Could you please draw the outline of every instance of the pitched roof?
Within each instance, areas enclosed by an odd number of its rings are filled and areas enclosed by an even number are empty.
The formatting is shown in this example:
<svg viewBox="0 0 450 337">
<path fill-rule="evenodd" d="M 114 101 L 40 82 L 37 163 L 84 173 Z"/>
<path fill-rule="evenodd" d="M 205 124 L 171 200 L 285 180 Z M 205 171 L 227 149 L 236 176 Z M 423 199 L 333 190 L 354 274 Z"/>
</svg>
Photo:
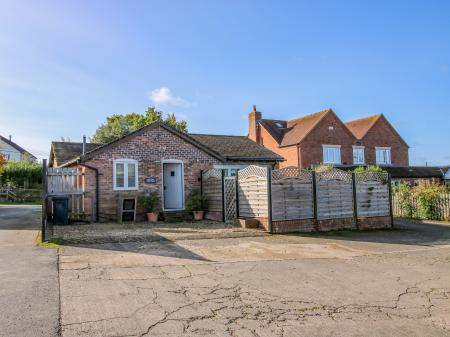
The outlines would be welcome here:
<svg viewBox="0 0 450 337">
<path fill-rule="evenodd" d="M 380 117 L 382 117 L 382 114 L 378 114 L 376 115 L 370 116 L 355 120 L 347 122 L 345 124 L 350 131 L 355 135 L 355 137 L 361 140 L 373 126 Z"/>
<path fill-rule="evenodd" d="M 0 135 L 0 140 L 14 148 L 22 154 L 27 154 L 33 158 L 36 159 L 36 157 L 26 150 L 20 146 L 16 143 Z"/>
<path fill-rule="evenodd" d="M 218 153 L 227 160 L 234 160 L 265 161 L 269 160 L 276 161 L 283 160 L 283 158 L 259 144 L 251 140 L 246 136 L 219 135 L 201 134 L 188 134 L 192 138 Z"/>
<path fill-rule="evenodd" d="M 136 134 L 144 131 L 150 128 L 161 127 L 204 151 L 214 157 L 224 162 L 228 160 L 269 161 L 280 161 L 284 159 L 261 145 L 252 141 L 245 136 L 208 135 L 196 134 L 188 134 L 177 130 L 169 126 L 162 122 L 156 121 L 123 137 L 117 139 L 107 144 L 99 144 L 87 143 L 86 154 L 81 157 L 82 147 L 82 143 L 52 142 L 52 150 L 50 158 L 50 162 L 52 162 L 52 153 L 54 153 L 58 166 L 67 165 L 79 159 L 82 161 L 90 158 L 96 153 L 103 150 L 116 143 L 122 142 Z"/>
<path fill-rule="evenodd" d="M 319 123 L 327 114 L 334 113 L 331 109 L 326 109 L 321 111 L 290 120 L 286 121 L 278 120 L 261 119 L 259 122 L 271 135 L 279 144 L 281 147 L 293 145 L 300 143 Z"/>
<path fill-rule="evenodd" d="M 82 155 L 82 151 L 83 143 L 79 142 L 51 142 L 50 164 L 55 159 L 58 166 L 63 165 Z M 102 145 L 101 144 L 91 143 L 86 143 L 86 152 L 92 151 Z"/>
</svg>

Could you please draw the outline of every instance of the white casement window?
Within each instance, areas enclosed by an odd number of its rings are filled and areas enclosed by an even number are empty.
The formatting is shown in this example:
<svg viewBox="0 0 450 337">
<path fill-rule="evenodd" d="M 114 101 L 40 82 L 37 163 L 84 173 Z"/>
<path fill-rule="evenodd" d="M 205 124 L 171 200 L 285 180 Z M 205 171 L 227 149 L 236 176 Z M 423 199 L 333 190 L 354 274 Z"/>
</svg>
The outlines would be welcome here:
<svg viewBox="0 0 450 337">
<path fill-rule="evenodd" d="M 136 160 L 126 159 L 119 159 L 113 161 L 113 178 L 114 190 L 138 190 L 138 163 Z"/>
<path fill-rule="evenodd" d="M 236 176 L 238 170 L 240 170 L 244 169 L 247 165 L 214 165 L 214 168 L 223 170 L 226 177 L 232 176 Z"/>
<path fill-rule="evenodd" d="M 323 145 L 323 163 L 328 164 L 341 164 L 341 152 L 340 150 L 341 146 L 339 145 Z"/>
<path fill-rule="evenodd" d="M 391 163 L 391 148 L 389 147 L 377 147 L 375 148 L 376 154 L 376 164 L 379 165 L 390 165 Z"/>
<path fill-rule="evenodd" d="M 353 146 L 353 164 L 363 164 L 365 163 L 364 154 L 364 146 Z"/>
</svg>

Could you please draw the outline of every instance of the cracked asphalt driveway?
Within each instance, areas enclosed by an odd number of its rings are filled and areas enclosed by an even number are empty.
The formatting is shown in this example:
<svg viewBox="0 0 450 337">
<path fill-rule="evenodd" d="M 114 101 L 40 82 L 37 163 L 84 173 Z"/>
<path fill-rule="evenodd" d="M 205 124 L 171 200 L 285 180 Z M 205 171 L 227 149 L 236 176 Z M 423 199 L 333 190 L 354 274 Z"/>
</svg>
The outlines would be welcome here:
<svg viewBox="0 0 450 337">
<path fill-rule="evenodd" d="M 402 223 L 402 230 L 314 235 L 282 235 L 225 239 L 189 240 L 143 243 L 102 244 L 60 248 L 61 325 L 63 337 L 82 336 L 302 336 L 450 336 L 450 225 Z"/>
</svg>

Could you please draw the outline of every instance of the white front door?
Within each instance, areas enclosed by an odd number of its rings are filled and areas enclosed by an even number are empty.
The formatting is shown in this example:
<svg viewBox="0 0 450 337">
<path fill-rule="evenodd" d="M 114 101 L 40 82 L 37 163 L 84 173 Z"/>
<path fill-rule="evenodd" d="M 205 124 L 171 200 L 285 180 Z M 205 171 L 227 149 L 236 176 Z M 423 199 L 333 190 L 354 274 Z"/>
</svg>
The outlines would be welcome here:
<svg viewBox="0 0 450 337">
<path fill-rule="evenodd" d="M 163 172 L 164 194 L 164 209 L 168 210 L 173 209 L 183 209 L 184 190 L 183 183 L 183 167 L 182 163 L 163 163 Z"/>
</svg>

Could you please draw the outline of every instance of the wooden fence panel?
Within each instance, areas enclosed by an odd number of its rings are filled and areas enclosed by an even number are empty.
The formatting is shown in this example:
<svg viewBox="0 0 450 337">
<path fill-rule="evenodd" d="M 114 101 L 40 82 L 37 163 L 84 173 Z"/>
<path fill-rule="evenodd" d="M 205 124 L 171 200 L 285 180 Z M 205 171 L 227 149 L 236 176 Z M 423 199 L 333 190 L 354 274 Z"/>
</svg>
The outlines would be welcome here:
<svg viewBox="0 0 450 337">
<path fill-rule="evenodd" d="M 402 201 L 397 193 L 393 193 L 392 197 L 393 217 L 417 218 L 420 216 L 419 203 L 417 199 L 412 197 L 405 203 L 410 205 L 410 210 L 404 205 L 401 204 Z M 449 192 L 444 194 L 441 194 L 434 204 L 432 206 L 433 214 L 436 220 L 450 220 L 450 196 Z"/>
<path fill-rule="evenodd" d="M 52 195 L 59 194 L 69 194 L 80 193 L 82 192 L 81 183 L 79 177 L 83 174 L 76 168 L 47 168 L 47 188 L 48 194 Z"/>
<path fill-rule="evenodd" d="M 363 217 L 386 216 L 390 216 L 389 192 L 388 177 L 387 173 L 381 172 L 365 172 L 363 173 L 359 173 L 355 175 L 356 187 L 356 193 L 357 215 Z"/>
<path fill-rule="evenodd" d="M 208 202 L 208 212 L 223 212 L 223 195 L 222 188 L 223 190 L 222 181 L 222 170 L 218 169 L 210 169 L 210 170 L 203 172 L 202 181 L 202 191 L 203 195 L 207 198 Z"/>
<path fill-rule="evenodd" d="M 351 173 L 337 169 L 333 169 L 328 171 L 316 173 L 317 181 L 316 187 L 317 193 L 317 218 L 320 220 L 324 219 L 343 218 L 354 217 L 353 202 L 353 187 Z"/>
<path fill-rule="evenodd" d="M 289 167 L 278 170 L 274 170 L 272 173 L 272 186 L 271 190 L 272 194 L 272 218 L 274 221 L 279 220 L 285 220 L 306 219 L 314 217 L 314 203 L 313 196 L 312 173 L 308 171 L 299 169 L 294 167 Z"/>
<path fill-rule="evenodd" d="M 268 217 L 268 199 L 267 176 L 267 168 L 251 165 L 242 170 L 238 171 L 238 194 L 239 216 L 249 218 Z"/>
</svg>

